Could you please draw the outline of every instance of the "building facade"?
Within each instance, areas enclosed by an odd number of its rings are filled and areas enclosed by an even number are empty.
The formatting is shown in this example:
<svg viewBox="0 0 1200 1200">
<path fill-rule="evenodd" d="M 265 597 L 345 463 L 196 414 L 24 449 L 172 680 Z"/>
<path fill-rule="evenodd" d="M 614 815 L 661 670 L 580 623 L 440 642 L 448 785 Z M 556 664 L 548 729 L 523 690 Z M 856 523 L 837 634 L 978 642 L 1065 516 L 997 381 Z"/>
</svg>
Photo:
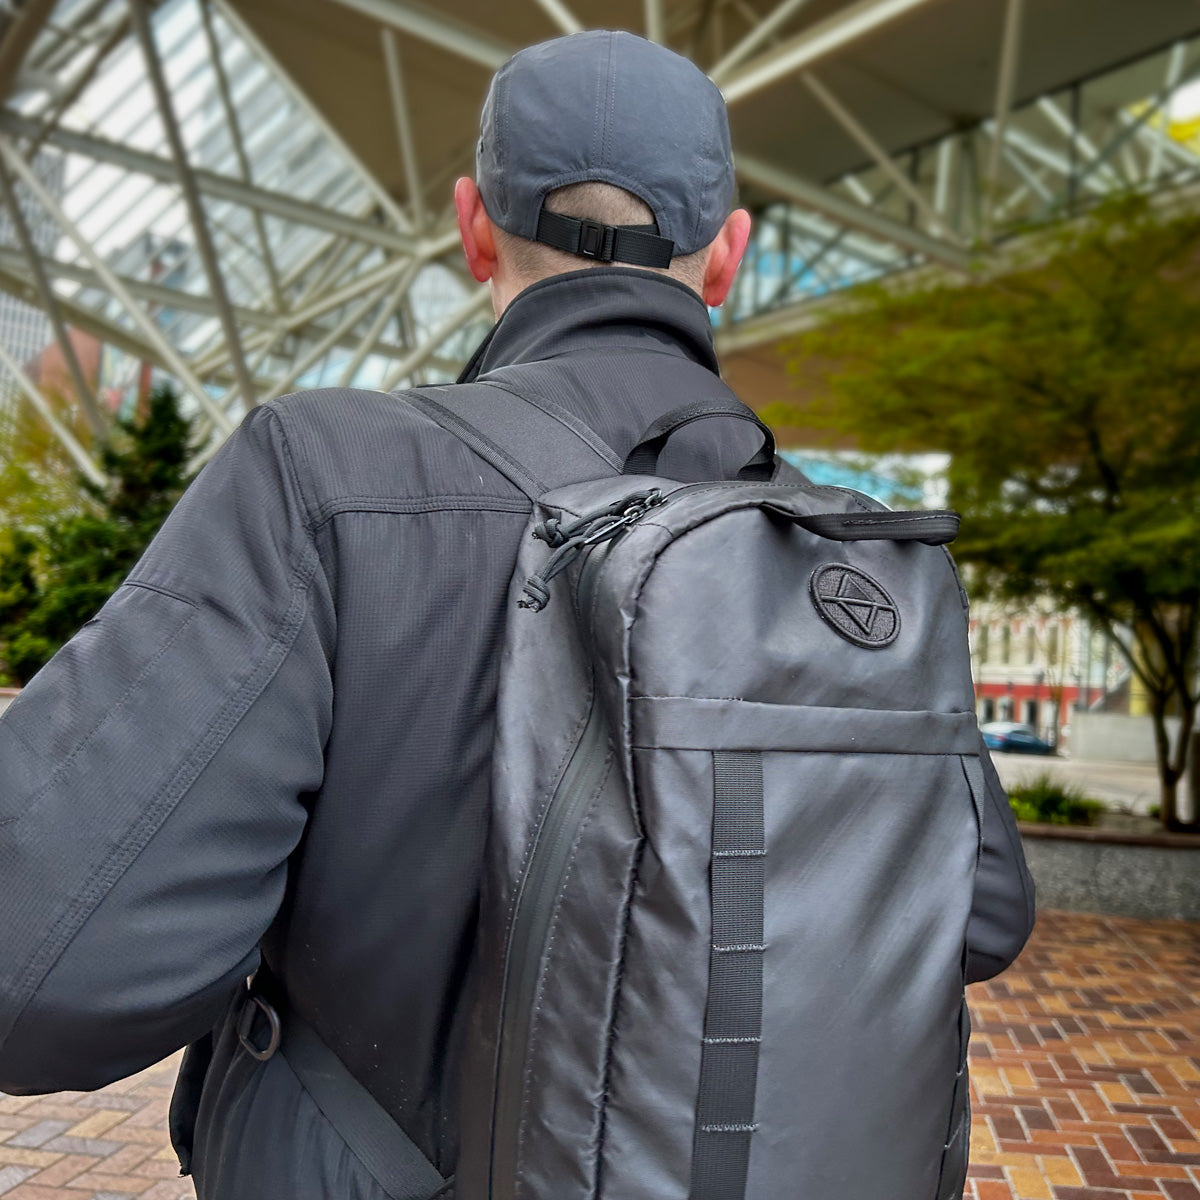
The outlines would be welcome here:
<svg viewBox="0 0 1200 1200">
<path fill-rule="evenodd" d="M 1040 736 L 1057 745 L 1063 741 L 1073 710 L 1129 711 L 1129 668 L 1103 633 L 1078 614 L 1056 612 L 1048 605 L 1016 610 L 985 602 L 973 603 L 970 624 L 971 655 L 979 721 L 1016 721 L 1032 726 Z"/>
</svg>

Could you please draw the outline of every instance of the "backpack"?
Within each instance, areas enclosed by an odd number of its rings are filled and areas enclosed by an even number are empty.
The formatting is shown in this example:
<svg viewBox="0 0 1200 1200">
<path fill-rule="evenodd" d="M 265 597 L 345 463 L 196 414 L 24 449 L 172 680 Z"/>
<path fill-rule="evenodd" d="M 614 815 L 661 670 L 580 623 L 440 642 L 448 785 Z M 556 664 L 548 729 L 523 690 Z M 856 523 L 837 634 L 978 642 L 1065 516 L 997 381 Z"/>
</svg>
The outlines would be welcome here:
<svg viewBox="0 0 1200 1200">
<path fill-rule="evenodd" d="M 957 533 L 956 513 L 891 511 L 850 489 L 815 486 L 776 460 L 772 436 L 747 407 L 724 400 L 687 405 L 654 423 L 623 463 L 571 414 L 500 388 L 421 388 L 406 397 L 508 476 L 534 503 L 514 577 L 500 685 L 491 818 L 462 1100 L 457 1200 L 954 1200 L 964 1189 L 968 1143 L 966 931 L 981 840 L 984 781 L 967 642 L 966 598 L 944 545 Z M 764 447 L 734 480 L 684 485 L 655 475 L 658 454 L 677 428 L 716 415 L 759 423 Z"/>
</svg>

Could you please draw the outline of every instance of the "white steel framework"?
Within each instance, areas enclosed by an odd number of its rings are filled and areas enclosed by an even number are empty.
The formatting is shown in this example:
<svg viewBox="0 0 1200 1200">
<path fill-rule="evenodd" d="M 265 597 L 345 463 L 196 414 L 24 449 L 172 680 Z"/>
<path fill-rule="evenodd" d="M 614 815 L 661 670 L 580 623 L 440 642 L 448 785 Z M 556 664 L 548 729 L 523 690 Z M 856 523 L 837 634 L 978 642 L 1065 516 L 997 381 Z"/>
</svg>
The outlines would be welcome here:
<svg viewBox="0 0 1200 1200">
<path fill-rule="evenodd" d="M 296 17 L 359 22 L 356 45 L 373 44 L 382 152 L 330 105 L 271 37 L 263 0 L 8 0 L 0 12 L 0 204 L 13 215 L 0 229 L 0 289 L 40 307 L 70 382 L 69 396 L 49 395 L 27 364 L 0 352 L 0 367 L 80 470 L 98 479 L 95 453 L 114 414 L 127 409 L 146 364 L 175 378 L 200 418 L 207 458 L 248 408 L 299 387 L 330 385 L 388 388 L 449 376 L 488 325 L 488 295 L 463 270 L 448 189 L 455 174 L 471 171 L 478 103 L 473 91 L 467 118 L 444 126 L 430 92 L 429 57 L 479 86 L 522 43 L 611 21 L 600 0 L 522 0 L 500 9 L 462 0 L 435 8 L 414 0 L 293 0 Z M 738 174 L 757 227 L 739 283 L 719 321 L 728 348 L 779 335 L 798 306 L 861 280 L 927 263 L 964 274 L 982 266 L 1002 240 L 1124 188 L 1156 189 L 1192 181 L 1200 168 L 1200 130 L 1176 119 L 1175 106 L 1200 75 L 1200 42 L 1187 27 L 1128 62 L 1030 93 L 1022 70 L 1037 41 L 1042 0 L 987 0 L 994 71 L 981 85 L 990 99 L 970 119 L 947 112 L 932 135 L 908 141 L 853 56 L 921 20 L 951 19 L 984 0 L 628 0 L 630 28 L 692 56 L 724 91 L 733 121 Z M 762 130 L 755 114 L 788 112 L 788 97 L 802 98 L 826 125 L 811 136 L 815 157 L 846 164 L 834 170 L 807 165 L 808 126 Z M 103 377 L 87 373 L 70 330 L 98 339 L 116 356 Z M 59 194 L 33 168 L 39 155 L 59 155 L 66 183 Z M 58 232 L 53 248 L 30 236 L 23 214 L 33 211 Z M 1126 0 L 1088 0 L 1101 8 L 1131 12 Z"/>
</svg>

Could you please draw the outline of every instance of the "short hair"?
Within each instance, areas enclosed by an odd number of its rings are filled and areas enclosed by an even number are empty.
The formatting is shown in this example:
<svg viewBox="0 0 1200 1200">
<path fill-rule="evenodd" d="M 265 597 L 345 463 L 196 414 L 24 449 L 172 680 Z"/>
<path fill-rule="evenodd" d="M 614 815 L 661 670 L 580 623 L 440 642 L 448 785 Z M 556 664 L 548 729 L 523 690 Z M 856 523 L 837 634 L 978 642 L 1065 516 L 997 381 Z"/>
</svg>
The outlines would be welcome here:
<svg viewBox="0 0 1200 1200">
<path fill-rule="evenodd" d="M 547 195 L 543 205 L 548 211 L 613 225 L 646 225 L 654 223 L 654 215 L 646 203 L 630 192 L 615 185 L 594 181 L 585 181 L 556 189 Z M 550 276 L 586 267 L 610 265 L 594 259 L 584 258 L 510 233 L 496 226 L 497 238 L 505 258 L 519 277 L 529 283 Z M 704 272 L 709 251 L 706 247 L 687 255 L 675 256 L 667 268 L 648 268 L 678 279 L 698 294 L 702 293 Z"/>
</svg>

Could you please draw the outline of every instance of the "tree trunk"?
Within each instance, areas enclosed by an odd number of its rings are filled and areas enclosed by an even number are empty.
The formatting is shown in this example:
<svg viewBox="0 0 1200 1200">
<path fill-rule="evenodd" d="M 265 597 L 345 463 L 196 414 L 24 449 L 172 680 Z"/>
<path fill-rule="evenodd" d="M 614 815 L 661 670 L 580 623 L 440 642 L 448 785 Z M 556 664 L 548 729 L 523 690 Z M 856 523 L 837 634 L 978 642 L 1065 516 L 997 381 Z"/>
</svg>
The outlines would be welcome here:
<svg viewBox="0 0 1200 1200">
<path fill-rule="evenodd" d="M 1150 704 L 1154 735 L 1157 766 L 1160 784 L 1160 818 L 1165 829 L 1172 830 L 1178 826 L 1177 787 L 1179 776 L 1173 766 L 1169 733 L 1166 723 L 1166 712 L 1169 697 L 1159 692 L 1152 692 Z"/>
<path fill-rule="evenodd" d="M 1176 780 L 1181 779 L 1188 766 L 1188 760 L 1195 723 L 1196 707 L 1189 696 L 1182 697 L 1180 727 L 1172 767 Z M 1168 821 L 1164 818 L 1164 824 L 1168 830 L 1175 832 L 1200 832 L 1200 812 L 1190 812 L 1190 819 L 1185 821 L 1180 818 L 1176 784 L 1172 805 L 1172 820 Z M 1193 760 L 1191 767 L 1193 773 L 1200 769 L 1200 764 Z M 1164 805 L 1163 812 L 1167 811 Z"/>
<path fill-rule="evenodd" d="M 1186 765 L 1188 748 L 1195 719 L 1195 705 L 1185 702 L 1182 706 L 1179 740 L 1172 754 L 1170 735 L 1166 723 L 1169 696 L 1154 694 L 1151 703 L 1151 715 L 1153 721 L 1157 764 L 1160 782 L 1160 817 L 1165 830 L 1172 832 L 1200 832 L 1200 822 L 1195 817 L 1185 822 L 1179 817 L 1178 786 Z"/>
</svg>

